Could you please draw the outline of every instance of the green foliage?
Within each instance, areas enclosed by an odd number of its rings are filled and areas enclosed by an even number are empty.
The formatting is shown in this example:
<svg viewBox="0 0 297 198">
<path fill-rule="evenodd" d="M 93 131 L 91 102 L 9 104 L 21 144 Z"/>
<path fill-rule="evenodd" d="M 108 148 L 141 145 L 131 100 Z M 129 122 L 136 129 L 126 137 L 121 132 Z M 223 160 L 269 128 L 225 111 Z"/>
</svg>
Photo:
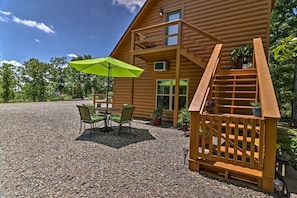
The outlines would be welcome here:
<svg viewBox="0 0 297 198">
<path fill-rule="evenodd" d="M 280 147 L 281 152 L 289 154 L 291 157 L 291 163 L 296 170 L 297 170 L 297 131 L 296 129 L 292 129 L 284 126 L 279 126 L 277 132 L 277 142 Z"/>
<path fill-rule="evenodd" d="M 261 106 L 260 102 L 256 101 L 252 101 L 251 103 L 250 101 L 250 105 L 254 107 L 255 108 L 260 108 Z"/>
<path fill-rule="evenodd" d="M 52 75 L 51 68 L 52 70 L 51 65 L 47 63 L 41 62 L 37 59 L 31 58 L 30 60 L 24 63 L 24 67 L 20 70 L 22 81 L 26 83 L 25 89 L 26 93 L 30 95 L 31 99 L 35 102 L 36 101 L 46 101 L 47 99 L 47 90 L 49 82 L 49 77 L 50 79 Z"/>
<path fill-rule="evenodd" d="M 183 107 L 185 108 L 180 109 L 178 116 L 178 123 L 181 124 L 186 123 L 190 123 L 190 116 L 191 116 L 189 111 L 187 107 Z"/>
<path fill-rule="evenodd" d="M 158 119 L 163 117 L 163 108 L 162 107 L 158 107 L 158 108 L 154 110 L 151 116 L 153 119 Z"/>
<path fill-rule="evenodd" d="M 296 12 L 297 4 L 297 0 L 276 0 L 274 7 L 272 11 L 270 27 L 270 39 L 271 45 L 274 45 L 279 39 L 287 37 L 291 35 L 297 35 L 297 22 L 296 24 L 297 18 Z"/>
<path fill-rule="evenodd" d="M 90 97 L 94 93 L 106 93 L 107 87 L 106 88 L 107 77 L 87 74 L 79 72 L 67 64 L 67 57 L 55 57 L 50 59 L 50 63 L 40 62 L 38 59 L 32 58 L 25 62 L 24 61 L 23 67 L 18 67 L 18 69 L 14 71 L 14 66 L 10 66 L 8 70 L 6 65 L 0 66 L 0 102 L 15 102 L 38 101 L 67 100 L 71 100 L 75 97 L 84 98 Z M 77 60 L 87 59 L 91 58 L 90 54 L 77 57 Z M 110 80 L 110 91 L 112 91 L 113 79 L 112 77 Z M 60 96 L 64 95 L 64 97 Z"/>
<path fill-rule="evenodd" d="M 296 45 L 297 25 L 296 20 L 297 22 L 297 0 L 276 0 L 274 8 L 272 12 L 271 18 L 270 31 L 270 54 L 269 63 L 272 80 L 274 84 L 275 91 L 282 116 L 288 117 L 292 120 L 297 120 L 296 116 L 297 106 L 297 96 L 296 92 L 297 88 L 295 84 L 297 71 Z"/>
<path fill-rule="evenodd" d="M 235 62 L 236 62 L 238 58 L 243 58 L 243 62 L 246 63 L 251 62 L 252 60 L 253 53 L 253 49 L 251 45 L 242 45 L 244 46 L 240 46 L 235 48 L 231 51 L 231 55 L 230 59 Z"/>
<path fill-rule="evenodd" d="M 14 98 L 14 89 L 16 86 L 16 80 L 13 69 L 13 65 L 8 64 L 4 63 L 0 69 L 0 73 L 1 89 L 2 87 L 1 93 L 1 97 L 2 97 L 4 102 L 8 104 L 9 100 Z"/>
</svg>

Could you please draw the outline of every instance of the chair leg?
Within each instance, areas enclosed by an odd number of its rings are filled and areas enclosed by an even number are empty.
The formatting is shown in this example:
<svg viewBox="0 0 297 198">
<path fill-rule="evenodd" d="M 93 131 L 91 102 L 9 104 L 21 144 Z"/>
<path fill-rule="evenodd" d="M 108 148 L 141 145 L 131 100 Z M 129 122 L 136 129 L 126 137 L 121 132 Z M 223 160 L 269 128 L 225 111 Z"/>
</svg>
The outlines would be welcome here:
<svg viewBox="0 0 297 198">
<path fill-rule="evenodd" d="M 131 122 L 129 121 L 130 135 L 131 133 Z"/>
<path fill-rule="evenodd" d="M 122 128 L 122 124 L 120 122 L 119 127 L 118 131 L 120 137 L 120 132 Z"/>
<path fill-rule="evenodd" d="M 81 133 L 82 125 L 82 120 L 80 123 L 80 127 L 79 134 Z"/>
</svg>

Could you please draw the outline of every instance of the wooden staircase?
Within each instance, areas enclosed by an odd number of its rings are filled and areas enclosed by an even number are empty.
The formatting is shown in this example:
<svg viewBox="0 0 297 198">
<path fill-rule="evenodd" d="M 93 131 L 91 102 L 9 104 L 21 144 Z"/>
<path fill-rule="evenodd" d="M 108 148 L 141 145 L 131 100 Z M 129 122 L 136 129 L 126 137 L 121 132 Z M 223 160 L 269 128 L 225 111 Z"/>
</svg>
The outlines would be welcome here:
<svg viewBox="0 0 297 198">
<path fill-rule="evenodd" d="M 189 170 L 202 172 L 238 183 L 242 183 L 255 186 L 272 192 L 274 188 L 273 183 L 275 175 L 276 140 L 277 122 L 280 117 L 277 103 L 261 38 L 255 38 L 253 41 L 253 68 L 249 69 L 228 70 L 220 70 L 222 44 L 216 44 L 194 96 L 191 102 L 189 109 L 191 116 L 190 148 L 189 159 Z M 261 117 L 252 116 L 252 107 L 250 103 L 256 101 L 261 102 Z"/>
<path fill-rule="evenodd" d="M 221 71 L 214 76 L 212 88 L 212 98 L 215 102 L 216 106 L 215 112 L 224 113 L 246 115 L 252 115 L 252 107 L 249 102 L 257 101 L 258 96 L 257 91 L 258 91 L 257 86 L 258 86 L 256 69 L 254 68 L 252 69 L 246 69 L 243 71 L 239 70 Z"/>
<path fill-rule="evenodd" d="M 257 73 L 256 69 L 247 69 L 243 70 L 238 70 L 220 71 L 215 74 L 212 81 L 209 94 L 207 98 L 215 102 L 214 112 L 210 113 L 205 110 L 201 115 L 201 119 L 200 128 L 212 138 L 208 140 L 200 141 L 198 155 L 199 171 L 222 177 L 229 180 L 235 180 L 257 186 L 261 186 L 261 180 L 259 179 L 262 175 L 263 143 L 260 136 L 264 134 L 264 122 L 262 118 L 252 116 L 252 108 L 249 102 L 257 101 L 258 95 L 258 90 Z M 216 163 L 213 162 L 215 158 Z"/>
</svg>

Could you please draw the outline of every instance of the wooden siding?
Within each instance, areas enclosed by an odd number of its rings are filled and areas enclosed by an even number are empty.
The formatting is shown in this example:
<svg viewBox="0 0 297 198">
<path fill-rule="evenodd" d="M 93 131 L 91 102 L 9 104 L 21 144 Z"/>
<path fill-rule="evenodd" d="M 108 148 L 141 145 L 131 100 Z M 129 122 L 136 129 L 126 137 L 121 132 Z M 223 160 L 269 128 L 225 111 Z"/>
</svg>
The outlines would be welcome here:
<svg viewBox="0 0 297 198">
<path fill-rule="evenodd" d="M 156 54 L 146 55 L 145 59 L 141 59 L 133 56 L 131 52 L 131 31 L 137 29 L 159 24 L 165 22 L 166 17 L 166 13 L 179 9 L 182 9 L 182 19 L 186 22 L 196 26 L 217 37 L 223 41 L 221 68 L 226 69 L 230 68 L 234 65 L 230 60 L 230 52 L 235 47 L 246 44 L 252 44 L 252 38 L 261 37 L 267 54 L 268 44 L 269 46 L 269 29 L 271 6 L 271 0 L 245 0 L 241 1 L 235 0 L 224 0 L 226 1 L 216 0 L 211 1 L 205 0 L 182 0 L 161 0 L 157 1 L 149 0 L 148 1 L 129 27 L 111 54 L 114 57 L 133 64 L 145 70 L 141 77 L 134 79 L 134 88 L 131 87 L 132 80 L 123 78 L 115 78 L 114 101 L 114 106 L 120 106 L 124 103 L 129 103 L 133 102 L 136 107 L 135 112 L 135 117 L 149 118 L 152 111 L 155 107 L 155 101 L 156 79 L 174 79 L 176 74 L 175 68 L 176 62 L 176 49 L 169 53 L 161 52 L 156 57 Z M 189 80 L 188 104 L 190 104 L 203 72 L 201 68 L 181 55 L 181 63 L 180 78 L 185 78 Z M 169 61 L 169 70 L 165 72 L 153 72 L 153 61 L 164 60 Z M 147 32 L 147 36 L 163 36 L 165 33 L 165 28 L 157 30 L 154 32 Z M 193 41 L 187 41 L 183 47 L 187 47 L 192 45 Z M 212 49 L 215 45 L 211 42 L 205 42 Z M 164 10 L 164 14 L 161 18 L 159 14 L 160 8 Z M 211 53 L 204 53 L 203 57 L 209 57 Z M 203 39 L 196 35 L 196 40 Z M 188 32 L 191 37 L 191 32 Z"/>
</svg>

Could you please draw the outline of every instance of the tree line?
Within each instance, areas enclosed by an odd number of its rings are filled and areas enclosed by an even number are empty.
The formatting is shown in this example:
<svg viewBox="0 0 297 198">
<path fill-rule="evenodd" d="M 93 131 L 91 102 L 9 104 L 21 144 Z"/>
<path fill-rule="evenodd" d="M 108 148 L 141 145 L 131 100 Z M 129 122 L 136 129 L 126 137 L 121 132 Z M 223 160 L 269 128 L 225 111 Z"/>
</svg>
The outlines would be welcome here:
<svg viewBox="0 0 297 198">
<path fill-rule="evenodd" d="M 13 65 L 5 63 L 0 68 L 0 79 L 1 85 L 0 89 L 1 97 L 0 102 L 8 103 L 9 102 L 32 101 L 34 102 L 39 101 L 68 100 L 78 98 L 82 99 L 91 95 L 94 93 L 106 93 L 106 85 L 105 87 L 106 77 L 87 74 L 79 72 L 67 64 L 67 60 L 66 57 L 55 57 L 50 59 L 50 63 L 42 62 L 35 58 L 32 58 L 24 62 L 22 66 L 17 67 Z M 71 59 L 74 60 L 79 60 L 92 58 L 89 54 Z"/>
</svg>

